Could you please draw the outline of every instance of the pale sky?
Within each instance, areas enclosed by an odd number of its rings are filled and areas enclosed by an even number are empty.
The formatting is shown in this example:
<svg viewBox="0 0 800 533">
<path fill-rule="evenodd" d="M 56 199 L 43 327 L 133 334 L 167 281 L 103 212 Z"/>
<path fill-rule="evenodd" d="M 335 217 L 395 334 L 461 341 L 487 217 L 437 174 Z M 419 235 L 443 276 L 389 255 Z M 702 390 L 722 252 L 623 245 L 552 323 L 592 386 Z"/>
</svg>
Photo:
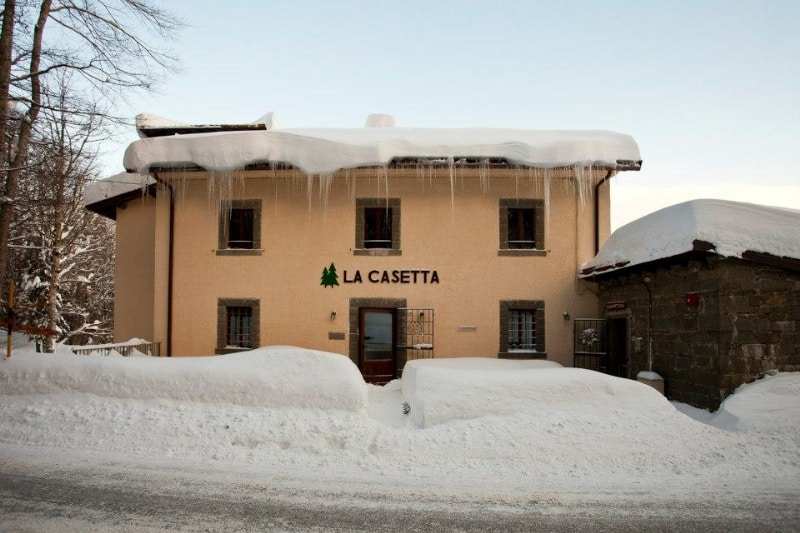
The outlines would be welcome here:
<svg viewBox="0 0 800 533">
<path fill-rule="evenodd" d="M 641 172 L 626 172 L 614 179 L 611 224 L 616 227 L 659 208 L 693 198 L 712 197 L 800 208 L 800 0 L 647 1 L 375 0 L 170 0 L 169 7 L 189 25 L 172 47 L 184 70 L 165 79 L 158 94 L 134 98 L 122 112 L 131 117 L 143 111 L 186 123 L 248 123 L 273 110 L 281 127 L 362 127 L 369 113 L 389 113 L 403 127 L 491 127 L 537 129 L 608 129 L 632 135 L 639 144 L 644 162 Z M 108 175 L 121 171 L 124 148 L 137 137 L 132 128 L 106 147 Z"/>
</svg>

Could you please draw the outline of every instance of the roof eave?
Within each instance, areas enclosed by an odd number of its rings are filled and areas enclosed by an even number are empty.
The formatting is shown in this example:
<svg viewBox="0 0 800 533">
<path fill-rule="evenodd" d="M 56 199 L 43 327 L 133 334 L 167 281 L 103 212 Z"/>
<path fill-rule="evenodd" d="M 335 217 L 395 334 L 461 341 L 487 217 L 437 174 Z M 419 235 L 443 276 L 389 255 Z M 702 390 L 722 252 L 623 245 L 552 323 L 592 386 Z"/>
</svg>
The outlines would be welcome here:
<svg viewBox="0 0 800 533">
<path fill-rule="evenodd" d="M 146 194 L 155 198 L 155 185 L 149 185 L 142 188 L 138 188 L 121 194 L 105 198 L 95 202 L 89 203 L 84 206 L 87 210 L 112 220 L 116 220 L 116 211 L 118 207 L 123 207 L 128 202 L 135 199 L 140 198 Z"/>
</svg>

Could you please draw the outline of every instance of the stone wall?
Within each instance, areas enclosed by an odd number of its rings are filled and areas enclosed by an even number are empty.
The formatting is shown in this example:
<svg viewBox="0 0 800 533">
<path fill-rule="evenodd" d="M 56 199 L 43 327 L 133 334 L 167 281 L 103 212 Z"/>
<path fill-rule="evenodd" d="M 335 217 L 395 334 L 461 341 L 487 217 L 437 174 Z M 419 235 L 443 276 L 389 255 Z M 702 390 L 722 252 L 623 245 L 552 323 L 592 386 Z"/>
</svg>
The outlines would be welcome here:
<svg viewBox="0 0 800 533">
<path fill-rule="evenodd" d="M 750 262 L 728 259 L 719 262 L 720 283 L 725 295 L 721 303 L 721 311 L 723 318 L 721 332 L 721 345 L 724 350 L 720 355 L 720 393 L 723 398 L 734 391 L 741 384 L 762 376 L 769 370 L 790 371 L 800 371 L 800 274 Z"/>
<path fill-rule="evenodd" d="M 793 371 L 800 369 L 800 274 L 739 260 L 710 255 L 695 257 L 644 271 L 610 277 L 600 282 L 600 315 L 609 318 L 627 316 L 630 322 L 629 377 L 635 378 L 640 370 L 653 370 L 664 377 L 667 396 L 671 399 L 714 410 L 724 398 L 740 385 L 764 375 L 769 370 Z M 625 308 L 611 313 L 605 312 L 607 302 L 625 302 Z M 687 294 L 697 294 L 697 305 L 687 305 Z M 652 361 L 648 345 L 651 341 Z"/>
</svg>

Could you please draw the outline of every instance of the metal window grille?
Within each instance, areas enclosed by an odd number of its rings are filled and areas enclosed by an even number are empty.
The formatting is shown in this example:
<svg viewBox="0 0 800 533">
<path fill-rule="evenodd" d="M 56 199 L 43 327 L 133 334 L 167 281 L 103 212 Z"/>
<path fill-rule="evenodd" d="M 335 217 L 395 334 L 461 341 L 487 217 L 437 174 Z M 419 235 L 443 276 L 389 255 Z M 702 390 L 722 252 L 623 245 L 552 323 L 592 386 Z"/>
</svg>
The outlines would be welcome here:
<svg viewBox="0 0 800 533">
<path fill-rule="evenodd" d="M 534 310 L 509 310 L 508 343 L 508 350 L 536 350 L 536 323 Z"/>
<path fill-rule="evenodd" d="M 392 207 L 382 207 L 380 208 L 365 208 L 364 213 L 364 248 L 392 248 Z"/>
<path fill-rule="evenodd" d="M 252 307 L 227 307 L 227 346 L 243 348 L 253 348 L 252 338 L 253 330 L 252 326 L 253 312 Z"/>
</svg>

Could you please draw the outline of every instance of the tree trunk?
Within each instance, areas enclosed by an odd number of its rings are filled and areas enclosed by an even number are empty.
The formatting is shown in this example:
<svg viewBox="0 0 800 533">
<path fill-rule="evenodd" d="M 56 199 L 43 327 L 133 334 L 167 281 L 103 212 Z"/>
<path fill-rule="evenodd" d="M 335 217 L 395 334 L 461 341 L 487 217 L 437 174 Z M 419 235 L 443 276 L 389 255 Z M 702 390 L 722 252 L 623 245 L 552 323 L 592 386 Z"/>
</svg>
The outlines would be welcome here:
<svg viewBox="0 0 800 533">
<path fill-rule="evenodd" d="M 39 74 L 42 50 L 42 44 L 45 25 L 50 12 L 51 0 L 42 0 L 38 19 L 34 29 L 30 63 L 31 83 L 31 100 L 30 107 L 21 122 L 16 142 L 16 147 L 7 172 L 4 194 L 5 200 L 0 211 L 0 274 L 3 280 L 3 288 L 8 277 L 7 269 L 8 259 L 8 247 L 13 209 L 13 204 L 17 194 L 17 186 L 22 169 L 27 158 L 27 153 L 32 134 L 33 125 L 38 117 L 41 105 L 41 82 Z M 4 17 L 4 27 L 6 22 Z"/>
<path fill-rule="evenodd" d="M 66 119 L 62 114 L 57 135 L 59 140 L 54 183 L 55 191 L 54 199 L 55 203 L 54 208 L 53 234 L 50 248 L 51 256 L 50 275 L 47 299 L 47 315 L 46 328 L 51 331 L 57 331 L 59 316 L 58 300 L 62 258 L 61 250 L 62 246 L 65 211 L 64 203 L 67 167 L 66 162 Z M 45 352 L 50 353 L 55 352 L 56 334 L 46 334 L 45 339 Z"/>
<path fill-rule="evenodd" d="M 2 24 L 2 32 L 0 35 L 0 143 L 0 154 L 2 154 L 2 158 L 0 158 L 0 165 L 5 166 L 7 160 L 6 153 L 6 145 L 5 140 L 6 136 L 9 111 L 9 97 L 11 70 L 11 65 L 14 25 L 15 8 L 16 10 L 15 0 L 5 0 Z"/>
</svg>

